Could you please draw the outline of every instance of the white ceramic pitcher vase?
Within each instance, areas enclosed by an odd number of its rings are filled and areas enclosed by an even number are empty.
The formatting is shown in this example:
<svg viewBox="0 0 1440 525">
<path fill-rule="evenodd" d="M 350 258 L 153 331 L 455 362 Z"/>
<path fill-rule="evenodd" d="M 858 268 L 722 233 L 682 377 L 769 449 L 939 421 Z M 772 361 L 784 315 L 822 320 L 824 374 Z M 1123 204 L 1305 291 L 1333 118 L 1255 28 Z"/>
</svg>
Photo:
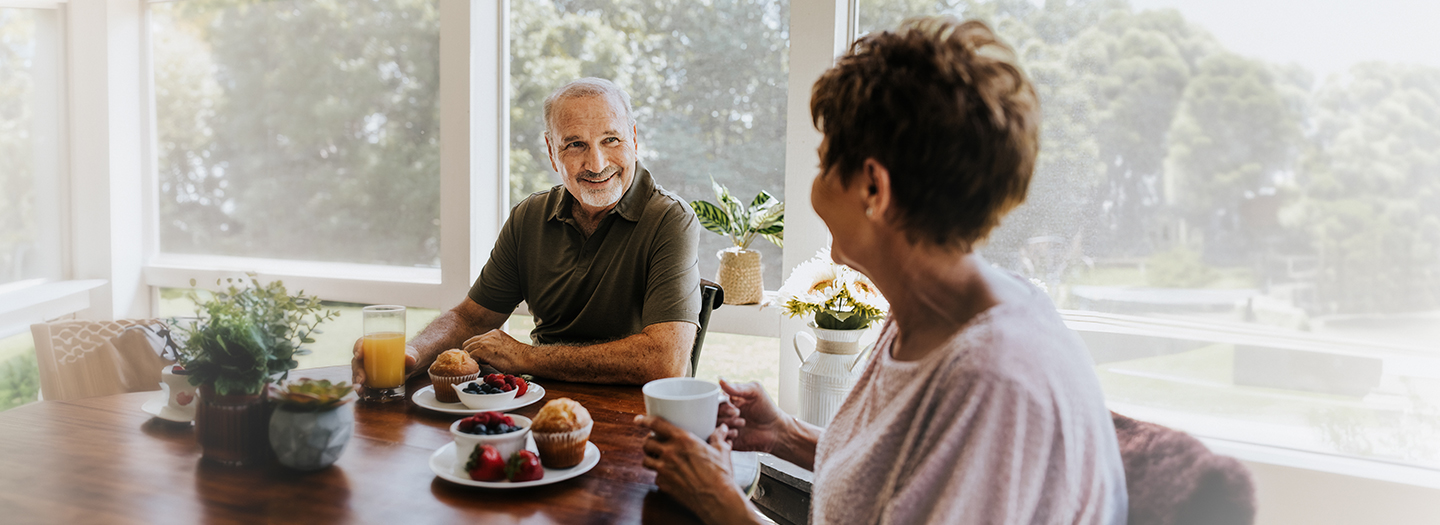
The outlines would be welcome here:
<svg viewBox="0 0 1440 525">
<path fill-rule="evenodd" d="M 828 425 L 857 381 L 864 367 L 858 366 L 861 356 L 860 339 L 867 329 L 841 330 L 822 329 L 812 322 L 808 325 L 814 333 L 798 332 L 792 341 L 795 351 L 802 361 L 800 372 L 800 420 L 823 427 Z M 807 358 L 801 350 L 800 339 L 806 339 L 814 349 Z"/>
</svg>

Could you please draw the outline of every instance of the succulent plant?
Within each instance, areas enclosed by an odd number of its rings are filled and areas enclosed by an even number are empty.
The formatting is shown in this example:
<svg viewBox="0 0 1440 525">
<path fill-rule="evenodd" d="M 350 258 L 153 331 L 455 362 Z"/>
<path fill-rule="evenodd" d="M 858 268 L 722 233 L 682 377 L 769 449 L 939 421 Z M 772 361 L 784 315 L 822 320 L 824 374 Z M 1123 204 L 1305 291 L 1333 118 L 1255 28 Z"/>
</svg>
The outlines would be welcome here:
<svg viewBox="0 0 1440 525">
<path fill-rule="evenodd" d="M 353 388 L 346 382 L 333 383 L 328 380 L 316 380 L 305 378 L 286 383 L 283 387 L 271 386 L 271 398 L 285 409 L 294 412 L 319 412 L 339 407 L 355 399 Z"/>
</svg>

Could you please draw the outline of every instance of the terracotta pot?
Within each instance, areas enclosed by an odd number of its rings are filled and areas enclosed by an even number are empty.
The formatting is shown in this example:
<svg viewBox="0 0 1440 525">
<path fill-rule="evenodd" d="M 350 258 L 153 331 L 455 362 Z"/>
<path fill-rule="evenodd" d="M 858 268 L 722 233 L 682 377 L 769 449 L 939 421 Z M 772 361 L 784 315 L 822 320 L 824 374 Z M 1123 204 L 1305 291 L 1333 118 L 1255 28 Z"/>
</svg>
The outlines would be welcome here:
<svg viewBox="0 0 1440 525">
<path fill-rule="evenodd" d="M 201 397 L 195 420 L 197 440 L 201 446 L 204 459 L 231 466 L 244 466 L 264 461 L 269 453 L 268 425 L 269 411 L 266 400 L 260 394 L 246 395 L 220 395 L 215 393 L 212 384 L 200 386 Z"/>
<path fill-rule="evenodd" d="M 736 247 L 732 247 L 716 252 L 720 262 L 716 279 L 724 292 L 724 304 L 754 304 L 762 301 L 764 290 L 761 257 L 761 253 L 754 250 L 742 250 Z"/>
</svg>

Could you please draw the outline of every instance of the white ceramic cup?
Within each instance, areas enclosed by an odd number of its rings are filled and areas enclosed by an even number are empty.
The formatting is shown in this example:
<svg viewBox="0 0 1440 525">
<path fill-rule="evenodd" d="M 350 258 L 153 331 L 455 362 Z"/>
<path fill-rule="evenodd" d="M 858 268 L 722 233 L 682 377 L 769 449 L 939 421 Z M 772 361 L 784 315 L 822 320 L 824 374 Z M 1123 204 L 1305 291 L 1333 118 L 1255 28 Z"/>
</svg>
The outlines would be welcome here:
<svg viewBox="0 0 1440 525">
<path fill-rule="evenodd" d="M 167 365 L 161 370 L 162 388 L 167 394 L 167 407 L 185 414 L 194 415 L 197 403 L 197 387 L 189 383 L 189 375 L 174 374 L 172 369 L 174 365 Z"/>
<path fill-rule="evenodd" d="M 716 427 L 718 405 L 728 398 L 717 384 L 693 378 L 667 378 L 648 382 L 642 387 L 647 415 L 660 417 L 706 441 Z"/>
</svg>

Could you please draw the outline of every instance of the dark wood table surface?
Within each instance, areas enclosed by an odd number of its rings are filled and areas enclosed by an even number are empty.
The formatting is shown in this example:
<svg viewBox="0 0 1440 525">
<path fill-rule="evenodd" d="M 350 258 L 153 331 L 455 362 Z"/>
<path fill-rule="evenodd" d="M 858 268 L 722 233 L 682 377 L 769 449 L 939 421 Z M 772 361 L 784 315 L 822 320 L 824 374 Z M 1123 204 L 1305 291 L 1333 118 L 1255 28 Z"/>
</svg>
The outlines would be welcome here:
<svg viewBox="0 0 1440 525">
<path fill-rule="evenodd" d="M 460 416 L 432 412 L 407 402 L 357 405 L 355 434 L 334 466 L 312 473 L 294 472 L 273 462 L 256 467 L 224 467 L 202 460 L 192 426 L 154 419 L 140 407 L 158 392 L 142 392 L 71 401 L 41 401 L 0 414 L 0 523 L 143 523 L 148 524 L 191 523 L 691 523 L 699 519 L 655 488 L 653 472 L 643 469 L 641 445 L 647 433 L 631 421 L 645 410 L 640 387 L 585 385 L 540 380 L 548 400 L 566 396 L 586 406 L 595 422 L 590 439 L 603 453 L 598 465 L 584 475 L 554 484 L 523 489 L 497 490 L 456 485 L 434 476 L 427 461 L 435 450 L 452 441 L 447 427 Z M 291 376 L 348 380 L 349 366 L 294 371 Z M 543 401 L 512 412 L 534 417 Z M 412 393 L 429 383 L 418 377 L 406 386 Z"/>
</svg>

